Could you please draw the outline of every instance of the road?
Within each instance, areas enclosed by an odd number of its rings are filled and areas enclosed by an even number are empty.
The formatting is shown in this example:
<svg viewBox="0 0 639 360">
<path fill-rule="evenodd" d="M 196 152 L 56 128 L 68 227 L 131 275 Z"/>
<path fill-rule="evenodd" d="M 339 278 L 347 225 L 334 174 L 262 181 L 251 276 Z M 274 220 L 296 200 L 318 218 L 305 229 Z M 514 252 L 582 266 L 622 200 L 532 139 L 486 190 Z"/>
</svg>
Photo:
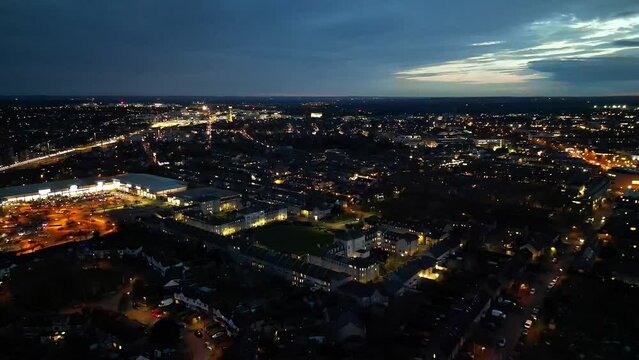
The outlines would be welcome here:
<svg viewBox="0 0 639 360">
<path fill-rule="evenodd" d="M 536 283 L 530 286 L 536 289 L 535 295 L 531 295 L 528 288 L 519 290 L 520 297 L 517 301 L 518 305 L 522 306 L 523 311 L 510 311 L 495 334 L 495 338 L 506 338 L 506 344 L 504 348 L 496 348 L 491 349 L 496 359 L 508 359 L 520 340 L 523 330 L 523 323 L 531 317 L 534 307 L 541 307 L 545 298 L 549 292 L 546 288 L 552 279 L 559 276 L 561 282 L 562 269 L 566 269 L 572 256 L 572 252 L 562 256 L 556 264 L 553 264 L 550 271 L 540 274 Z M 534 324 L 525 340 L 534 342 L 539 332 Z"/>
<path fill-rule="evenodd" d="M 206 333 L 205 329 L 207 323 L 201 321 L 195 324 L 189 324 L 184 331 L 184 342 L 190 353 L 192 360 L 212 360 L 219 359 L 222 355 L 222 350 L 218 347 L 216 347 L 211 338 Z M 200 330 L 202 333 L 202 337 L 198 337 L 194 335 L 194 330 Z M 213 350 L 208 349 L 205 343 L 207 341 L 212 344 Z"/>
<path fill-rule="evenodd" d="M 67 149 L 30 159 L 29 159 L 5 166 L 0 167 L 0 172 L 19 167 L 44 161 L 71 154 L 76 152 L 90 149 L 94 147 L 98 147 L 110 145 L 124 139 L 124 136 L 119 136 L 106 140 Z"/>
</svg>

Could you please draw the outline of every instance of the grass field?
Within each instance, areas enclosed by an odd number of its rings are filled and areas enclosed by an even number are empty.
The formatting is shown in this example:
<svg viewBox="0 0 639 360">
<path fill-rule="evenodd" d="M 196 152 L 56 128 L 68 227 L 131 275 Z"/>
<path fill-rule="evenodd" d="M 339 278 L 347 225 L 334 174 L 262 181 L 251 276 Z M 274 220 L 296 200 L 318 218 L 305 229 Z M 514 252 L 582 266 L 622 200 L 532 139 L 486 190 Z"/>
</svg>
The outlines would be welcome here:
<svg viewBox="0 0 639 360">
<path fill-rule="evenodd" d="M 308 253 L 316 255 L 321 254 L 333 243 L 333 236 L 329 233 L 310 226 L 288 225 L 274 225 L 261 228 L 254 233 L 254 239 L 262 245 L 277 251 L 288 253 L 300 254 L 299 255 Z"/>
</svg>

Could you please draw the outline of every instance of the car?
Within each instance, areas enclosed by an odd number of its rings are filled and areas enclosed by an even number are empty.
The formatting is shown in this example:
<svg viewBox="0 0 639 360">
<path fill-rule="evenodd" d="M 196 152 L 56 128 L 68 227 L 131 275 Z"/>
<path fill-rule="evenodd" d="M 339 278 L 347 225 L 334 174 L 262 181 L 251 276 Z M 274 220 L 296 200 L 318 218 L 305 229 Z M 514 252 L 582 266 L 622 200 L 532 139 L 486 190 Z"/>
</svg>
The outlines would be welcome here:
<svg viewBox="0 0 639 360">
<path fill-rule="evenodd" d="M 523 326 L 524 326 L 525 329 L 530 329 L 533 323 L 534 322 L 530 319 L 529 319 L 525 321 Z"/>
<path fill-rule="evenodd" d="M 506 343 L 506 339 L 505 338 L 501 338 L 499 339 L 498 339 L 497 343 L 498 347 L 502 348 L 505 347 Z"/>
<path fill-rule="evenodd" d="M 204 345 L 208 350 L 212 350 L 213 348 L 213 347 L 207 340 L 204 344 Z"/>
<path fill-rule="evenodd" d="M 491 313 L 491 316 L 499 318 L 504 319 L 506 318 L 506 314 L 503 312 L 499 310 L 495 309 L 492 309 L 490 315 Z"/>
<path fill-rule="evenodd" d="M 195 336 L 199 338 L 202 338 L 203 335 L 201 331 L 199 330 L 195 330 L 194 333 Z"/>
<path fill-rule="evenodd" d="M 535 288 L 531 288 L 529 292 L 532 296 L 533 295 L 536 293 L 536 289 Z"/>
<path fill-rule="evenodd" d="M 528 334 L 528 329 L 524 329 L 522 332 L 523 337 L 524 336 L 527 336 Z"/>
<path fill-rule="evenodd" d="M 226 333 L 225 331 L 220 331 L 218 332 L 217 332 L 211 336 L 214 339 L 218 338 L 227 334 Z"/>
<path fill-rule="evenodd" d="M 533 308 L 532 312 L 535 316 L 536 315 L 539 313 L 540 310 L 541 309 L 537 306 Z"/>
</svg>

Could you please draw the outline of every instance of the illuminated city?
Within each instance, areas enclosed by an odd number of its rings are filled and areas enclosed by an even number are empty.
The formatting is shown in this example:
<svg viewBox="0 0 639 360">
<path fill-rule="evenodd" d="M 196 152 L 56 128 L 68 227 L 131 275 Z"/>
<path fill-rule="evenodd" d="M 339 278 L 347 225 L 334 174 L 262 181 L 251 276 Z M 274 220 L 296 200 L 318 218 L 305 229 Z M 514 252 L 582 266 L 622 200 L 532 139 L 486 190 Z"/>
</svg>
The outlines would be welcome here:
<svg viewBox="0 0 639 360">
<path fill-rule="evenodd" d="M 0 12 L 0 43 L 7 54 L 0 63 L 0 359 L 255 360 L 278 359 L 446 359 L 451 360 L 636 359 L 639 353 L 639 49 L 639 8 L 636 1 L 440 2 L 263 2 L 141 3 L 116 0 L 102 3 L 72 1 L 36 2 L 9 1 Z"/>
</svg>

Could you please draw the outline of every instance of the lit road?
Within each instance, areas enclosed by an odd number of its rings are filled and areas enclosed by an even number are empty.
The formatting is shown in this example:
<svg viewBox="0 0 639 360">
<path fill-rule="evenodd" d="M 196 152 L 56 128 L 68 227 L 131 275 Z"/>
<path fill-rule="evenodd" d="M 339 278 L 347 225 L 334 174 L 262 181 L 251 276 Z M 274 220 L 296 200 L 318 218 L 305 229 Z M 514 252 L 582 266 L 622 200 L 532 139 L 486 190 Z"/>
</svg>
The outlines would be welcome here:
<svg viewBox="0 0 639 360">
<path fill-rule="evenodd" d="M 50 154 L 45 155 L 15 163 L 10 165 L 0 167 L 0 172 L 23 166 L 57 158 L 62 156 L 71 154 L 76 152 L 90 149 L 94 147 L 98 147 L 110 145 L 124 139 L 124 136 L 119 136 L 110 139 L 76 147 L 63 150 Z"/>
<path fill-rule="evenodd" d="M 542 307 L 544 299 L 548 294 L 547 286 L 552 279 L 562 274 L 560 269 L 565 269 L 573 255 L 571 252 L 562 256 L 557 264 L 553 264 L 552 269 L 546 273 L 540 274 L 536 283 L 530 285 L 536 289 L 534 296 L 529 293 L 529 288 L 520 290 L 518 294 L 520 297 L 516 300 L 518 305 L 522 307 L 523 311 L 507 311 L 507 316 L 494 334 L 494 339 L 505 338 L 506 342 L 505 348 L 499 348 L 495 345 L 493 348 L 489 348 L 486 354 L 487 358 L 502 359 L 508 359 L 520 340 L 524 329 L 523 325 L 525 321 L 531 317 L 534 307 L 540 307 L 540 313 L 544 313 Z M 536 322 L 531 329 L 529 329 L 528 334 L 524 339 L 528 342 L 533 342 L 537 340 L 539 333 Z M 495 355 L 492 357 L 488 354 Z"/>
</svg>

